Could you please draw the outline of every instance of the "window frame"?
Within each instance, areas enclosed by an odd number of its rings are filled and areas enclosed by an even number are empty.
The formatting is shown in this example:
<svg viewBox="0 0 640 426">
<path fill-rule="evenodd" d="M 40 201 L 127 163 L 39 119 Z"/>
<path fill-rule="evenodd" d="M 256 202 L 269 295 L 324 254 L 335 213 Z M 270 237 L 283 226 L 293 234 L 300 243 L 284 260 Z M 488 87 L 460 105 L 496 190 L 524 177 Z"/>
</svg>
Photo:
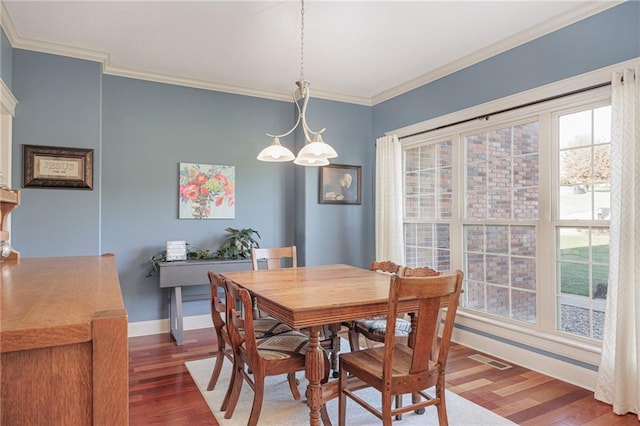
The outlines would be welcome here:
<svg viewBox="0 0 640 426">
<path fill-rule="evenodd" d="M 557 118 L 563 114 L 610 104 L 611 88 L 607 86 L 486 117 L 482 124 L 475 121 L 462 123 L 430 132 L 401 139 L 403 157 L 405 150 L 425 145 L 452 140 L 453 215 L 451 219 L 434 219 L 424 223 L 446 223 L 450 225 L 451 270 L 464 268 L 463 246 L 464 225 L 491 224 L 520 225 L 534 225 L 537 230 L 537 247 L 542 248 L 536 250 L 536 265 L 553 265 L 549 268 L 536 267 L 536 322 L 532 324 L 469 309 L 459 305 L 460 314 L 482 322 L 499 324 L 512 330 L 523 330 L 532 335 L 543 335 L 552 340 L 560 340 L 572 346 L 587 346 L 598 351 L 602 342 L 558 330 L 556 301 L 557 294 L 555 249 L 556 245 L 556 230 L 561 222 L 558 218 L 559 183 L 559 149 L 557 144 L 558 124 Z M 463 211 L 465 207 L 464 192 L 465 162 L 463 145 L 465 136 L 493 129 L 534 121 L 539 121 L 539 192 L 538 219 L 517 221 L 481 220 L 464 219 Z M 581 221 L 574 226 L 609 226 L 609 220 Z M 551 282 L 555 285 L 541 285 Z M 404 172 L 403 168 L 403 189 L 404 185 Z"/>
</svg>

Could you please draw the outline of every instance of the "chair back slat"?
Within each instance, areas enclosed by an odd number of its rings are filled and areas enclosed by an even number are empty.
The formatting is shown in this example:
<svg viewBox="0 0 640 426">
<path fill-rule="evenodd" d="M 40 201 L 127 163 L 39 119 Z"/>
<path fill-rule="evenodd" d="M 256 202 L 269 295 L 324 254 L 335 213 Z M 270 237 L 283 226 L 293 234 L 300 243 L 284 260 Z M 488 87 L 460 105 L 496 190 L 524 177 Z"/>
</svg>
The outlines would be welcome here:
<svg viewBox="0 0 640 426">
<path fill-rule="evenodd" d="M 432 347 L 436 341 L 441 304 L 443 300 L 448 300 L 449 305 L 441 342 L 438 363 L 442 362 L 442 354 L 445 362 L 457 307 L 457 303 L 462 285 L 462 272 L 422 277 L 415 277 L 391 276 L 387 320 L 387 330 L 394 330 L 396 318 L 398 314 L 398 306 L 400 300 L 414 299 L 418 300 L 418 309 L 415 313 L 417 319 L 413 345 L 411 366 L 408 374 L 419 374 L 428 370 Z M 395 341 L 395 333 L 385 333 L 385 359 L 383 376 L 385 381 L 391 381 Z"/>
<path fill-rule="evenodd" d="M 244 346 L 249 353 L 257 353 L 254 325 L 253 322 L 253 310 L 251 298 L 247 290 L 239 287 L 232 281 L 222 277 L 222 279 L 227 291 L 227 315 L 231 338 L 234 348 L 239 348 Z"/>
<path fill-rule="evenodd" d="M 420 277 L 433 276 L 437 276 L 441 274 L 441 272 L 435 270 L 425 266 L 423 267 L 402 267 L 399 275 L 407 277 Z"/>
<path fill-rule="evenodd" d="M 220 291 L 224 294 L 226 293 L 222 281 L 222 277 L 214 271 L 210 270 L 208 273 L 210 284 L 210 299 L 212 320 L 216 329 L 223 326 L 225 322 L 221 315 L 226 315 L 226 304 L 220 297 Z"/>
<path fill-rule="evenodd" d="M 290 266 L 289 267 L 297 268 L 297 259 L 296 246 L 287 246 L 289 247 L 267 248 L 251 248 L 251 254 L 252 266 L 253 270 L 259 270 L 259 261 L 264 260 L 266 263 L 266 269 L 279 269 L 286 266 L 283 263 L 288 262 Z"/>
<path fill-rule="evenodd" d="M 370 270 L 374 271 L 383 272 L 391 274 L 398 274 L 401 268 L 399 265 L 391 261 L 373 261 L 370 266 Z"/>
</svg>

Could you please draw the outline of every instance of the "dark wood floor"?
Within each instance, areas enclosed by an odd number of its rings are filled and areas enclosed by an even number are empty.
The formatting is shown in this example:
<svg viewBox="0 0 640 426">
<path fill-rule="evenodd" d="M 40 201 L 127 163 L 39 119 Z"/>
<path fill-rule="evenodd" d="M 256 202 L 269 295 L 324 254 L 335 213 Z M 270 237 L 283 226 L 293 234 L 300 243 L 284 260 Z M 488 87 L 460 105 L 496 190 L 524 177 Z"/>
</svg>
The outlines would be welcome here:
<svg viewBox="0 0 640 426">
<path fill-rule="evenodd" d="M 618 416 L 612 413 L 610 406 L 594 400 L 592 392 L 517 366 L 502 371 L 469 358 L 475 351 L 453 343 L 450 352 L 447 370 L 447 389 L 521 425 L 640 425 L 635 415 Z M 216 342 L 212 329 L 185 331 L 184 346 L 177 346 L 168 334 L 129 338 L 130 386 L 130 425 L 218 425 L 184 365 L 185 361 L 209 357 L 214 354 Z"/>
</svg>

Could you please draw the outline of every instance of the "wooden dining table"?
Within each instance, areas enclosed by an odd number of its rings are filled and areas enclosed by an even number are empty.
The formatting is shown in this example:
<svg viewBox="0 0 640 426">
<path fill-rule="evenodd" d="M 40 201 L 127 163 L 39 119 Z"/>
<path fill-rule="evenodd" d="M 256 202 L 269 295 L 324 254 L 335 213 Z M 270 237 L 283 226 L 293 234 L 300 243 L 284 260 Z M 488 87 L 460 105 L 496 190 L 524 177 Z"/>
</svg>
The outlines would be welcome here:
<svg viewBox="0 0 640 426">
<path fill-rule="evenodd" d="M 338 396 L 337 380 L 332 380 L 322 386 L 321 381 L 324 377 L 324 354 L 320 342 L 320 336 L 323 326 L 375 316 L 387 314 L 390 276 L 370 270 L 342 264 L 254 271 L 226 272 L 222 274 L 249 291 L 256 300 L 258 309 L 278 319 L 292 328 L 307 328 L 310 332 L 309 348 L 306 354 L 305 376 L 308 380 L 307 395 L 307 402 L 310 412 L 310 425 L 320 425 L 321 421 L 320 411 L 325 402 Z M 415 300 L 408 300 L 400 303 L 400 311 L 413 312 L 417 308 Z"/>
</svg>

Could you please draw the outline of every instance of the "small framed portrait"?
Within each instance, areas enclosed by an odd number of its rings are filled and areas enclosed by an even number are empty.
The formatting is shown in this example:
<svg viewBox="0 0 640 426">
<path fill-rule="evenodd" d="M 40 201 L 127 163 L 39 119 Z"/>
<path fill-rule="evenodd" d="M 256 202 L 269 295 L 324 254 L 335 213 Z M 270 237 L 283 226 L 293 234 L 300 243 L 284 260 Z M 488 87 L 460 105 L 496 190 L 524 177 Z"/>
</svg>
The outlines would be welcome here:
<svg viewBox="0 0 640 426">
<path fill-rule="evenodd" d="M 47 146 L 23 145 L 23 187 L 86 189 L 93 189 L 93 149 Z"/>
<path fill-rule="evenodd" d="M 331 164 L 319 168 L 318 204 L 361 204 L 361 166 Z"/>
</svg>

